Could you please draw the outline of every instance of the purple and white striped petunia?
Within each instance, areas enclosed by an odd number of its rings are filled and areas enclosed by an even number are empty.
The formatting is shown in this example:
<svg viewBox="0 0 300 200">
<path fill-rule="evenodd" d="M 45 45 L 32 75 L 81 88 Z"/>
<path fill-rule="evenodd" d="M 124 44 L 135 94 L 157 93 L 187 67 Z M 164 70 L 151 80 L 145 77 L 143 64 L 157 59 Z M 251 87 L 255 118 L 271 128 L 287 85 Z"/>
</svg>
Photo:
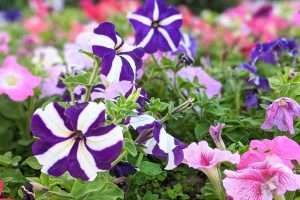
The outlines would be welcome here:
<svg viewBox="0 0 300 200">
<path fill-rule="evenodd" d="M 128 18 L 134 28 L 136 33 L 135 37 L 135 41 L 137 45 L 144 48 L 147 53 L 153 53 L 159 50 L 164 52 L 169 51 L 175 52 L 178 46 L 181 39 L 181 35 L 180 28 L 182 24 L 182 16 L 175 7 L 170 7 L 165 4 L 164 0 L 146 0 L 144 6 L 138 9 L 136 12 L 129 14 Z"/>
<path fill-rule="evenodd" d="M 182 38 L 179 44 L 179 46 L 177 52 L 178 53 L 184 53 L 189 58 L 193 61 L 195 60 L 197 52 L 197 40 L 189 34 L 183 33 L 182 34 Z"/>
<path fill-rule="evenodd" d="M 141 143 L 145 145 L 145 152 L 151 155 L 168 160 L 167 165 L 164 169 L 169 170 L 176 168 L 183 160 L 183 149 L 187 146 L 166 132 L 161 123 L 151 116 L 146 114 L 143 114 L 138 116 L 130 118 L 129 125 L 133 127 L 139 134 L 137 142 Z"/>
<path fill-rule="evenodd" d="M 140 48 L 126 44 L 123 40 L 115 30 L 115 26 L 108 22 L 104 22 L 94 29 L 94 36 L 90 42 L 92 46 L 92 50 L 95 55 L 99 56 L 102 60 L 101 74 L 103 74 L 110 83 L 115 83 L 121 81 L 135 81 L 136 77 L 136 73 L 138 69 L 142 66 L 142 58 L 144 54 L 144 49 Z"/>
<path fill-rule="evenodd" d="M 65 109 L 57 103 L 50 103 L 44 108 L 39 108 L 34 114 L 32 119 L 31 128 L 33 135 L 39 138 L 33 145 L 32 150 L 33 154 L 42 166 L 42 172 L 55 176 L 60 176 L 67 171 L 74 177 L 91 181 L 95 179 L 98 171 L 109 170 L 113 161 L 118 157 L 122 150 L 123 146 L 123 130 L 120 126 L 112 125 L 105 125 L 106 116 L 105 111 L 105 105 L 102 103 L 89 102 L 89 103 L 78 104 Z"/>
</svg>

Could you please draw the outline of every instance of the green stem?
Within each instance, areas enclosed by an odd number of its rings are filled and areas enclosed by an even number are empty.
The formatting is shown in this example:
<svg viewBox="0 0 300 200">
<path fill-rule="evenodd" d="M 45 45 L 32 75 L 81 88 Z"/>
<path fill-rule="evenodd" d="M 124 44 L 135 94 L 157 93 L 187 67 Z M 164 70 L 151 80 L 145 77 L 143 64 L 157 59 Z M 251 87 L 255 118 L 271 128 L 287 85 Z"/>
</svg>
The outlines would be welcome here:
<svg viewBox="0 0 300 200">
<path fill-rule="evenodd" d="M 31 137 L 31 133 L 30 128 L 31 118 L 33 114 L 35 106 L 35 97 L 30 97 L 29 99 L 26 115 L 26 119 L 25 130 L 27 132 L 23 134 L 25 134 L 24 138 L 30 139 Z"/>
<path fill-rule="evenodd" d="M 97 61 L 95 57 L 94 59 L 94 64 L 92 74 L 90 78 L 88 83 L 87 90 L 85 97 L 85 102 L 88 102 L 89 100 L 93 85 L 93 83 L 97 75 L 98 75 L 99 67 L 100 64 Z"/>
<path fill-rule="evenodd" d="M 214 167 L 214 168 L 207 170 L 204 171 L 204 172 L 207 176 L 210 182 L 213 186 L 216 191 L 217 195 L 219 199 L 220 200 L 225 200 L 225 193 L 223 187 L 221 178 L 219 170 L 217 167 Z"/>
<path fill-rule="evenodd" d="M 144 155 L 144 153 L 142 152 L 140 152 L 138 158 L 136 162 L 136 166 L 139 167 L 143 159 Z"/>
<path fill-rule="evenodd" d="M 161 67 L 158 62 L 154 55 L 152 53 L 151 56 L 155 64 L 158 68 L 162 68 Z"/>
<path fill-rule="evenodd" d="M 123 151 L 119 156 L 117 159 L 112 162 L 112 166 L 114 166 L 118 164 L 126 155 L 127 157 L 127 152 L 125 151 Z"/>
<path fill-rule="evenodd" d="M 285 196 L 283 195 L 279 195 L 273 194 L 274 200 L 285 200 Z"/>
<path fill-rule="evenodd" d="M 174 108 L 171 112 L 165 115 L 161 120 L 161 122 L 165 122 L 169 117 L 169 116 L 183 111 L 191 107 L 194 101 L 194 99 L 192 98 L 188 98 L 187 100 L 178 106 Z"/>
</svg>

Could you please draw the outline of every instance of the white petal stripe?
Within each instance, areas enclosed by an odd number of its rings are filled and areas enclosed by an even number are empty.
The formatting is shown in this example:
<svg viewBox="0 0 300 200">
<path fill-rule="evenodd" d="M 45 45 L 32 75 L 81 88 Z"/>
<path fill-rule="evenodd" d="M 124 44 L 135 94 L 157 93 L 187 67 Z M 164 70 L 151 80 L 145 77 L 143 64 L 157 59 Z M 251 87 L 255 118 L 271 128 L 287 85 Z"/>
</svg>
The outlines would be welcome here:
<svg viewBox="0 0 300 200">
<path fill-rule="evenodd" d="M 118 142 L 123 140 L 123 129 L 119 126 L 117 126 L 109 132 L 103 135 L 99 136 L 94 136 L 88 137 L 86 138 L 86 142 L 87 146 L 93 150 L 98 151 L 100 151 L 112 146 Z"/>
<path fill-rule="evenodd" d="M 182 19 L 182 15 L 180 14 L 175 14 L 177 15 L 173 15 L 166 18 L 162 20 L 161 20 L 159 24 L 163 26 L 165 26 L 169 25 L 178 20 L 181 20 Z"/>
<path fill-rule="evenodd" d="M 150 41 L 151 40 L 154 33 L 154 29 L 152 27 L 150 30 L 144 38 L 137 46 L 139 47 L 143 47 L 147 46 L 147 45 Z"/>
<path fill-rule="evenodd" d="M 135 129 L 136 129 L 143 126 L 153 123 L 155 120 L 152 116 L 144 114 L 145 115 L 141 115 L 134 117 L 131 118 L 129 124 Z"/>
<path fill-rule="evenodd" d="M 134 78 L 135 80 L 136 68 L 135 61 L 128 55 L 122 54 L 124 55 L 119 55 L 122 57 L 127 60 L 127 61 L 132 69 L 132 70 L 134 74 Z"/>
<path fill-rule="evenodd" d="M 122 61 L 120 57 L 121 56 L 116 55 L 113 60 L 111 68 L 109 74 L 108 72 L 107 78 L 106 76 L 108 82 L 112 83 L 117 82 L 119 82 L 121 72 L 122 68 Z"/>
<path fill-rule="evenodd" d="M 168 32 L 164 29 L 159 27 L 158 30 L 163 36 L 167 42 L 169 46 L 173 52 L 177 50 L 177 49 L 170 36 Z"/>
<path fill-rule="evenodd" d="M 164 128 L 161 128 L 159 137 L 159 141 L 158 145 L 160 149 L 166 153 L 171 153 L 176 146 L 175 143 L 174 137 L 167 133 Z"/>
<path fill-rule="evenodd" d="M 157 144 L 156 140 L 153 138 L 152 138 L 148 140 L 147 141 L 145 144 L 146 149 L 144 149 L 144 152 L 147 154 L 154 154 L 152 153 L 153 151 L 153 150 Z"/>
<path fill-rule="evenodd" d="M 55 136 L 65 138 L 69 137 L 73 132 L 66 127 L 63 120 L 60 116 L 55 107 L 53 103 L 49 103 L 44 109 L 41 108 L 37 110 L 34 114 L 34 115 L 38 115 L 46 126 Z"/>
<path fill-rule="evenodd" d="M 85 173 L 88 177 L 90 182 L 96 178 L 98 170 L 99 171 L 100 171 L 97 167 L 96 163 L 93 156 L 91 154 L 87 149 L 85 146 L 83 139 L 82 141 L 80 141 L 77 152 L 77 159 L 80 167 Z"/>
<path fill-rule="evenodd" d="M 42 172 L 47 173 L 48 170 L 58 161 L 68 156 L 75 142 L 75 140 L 71 138 L 67 140 L 56 144 L 49 149 L 45 153 L 38 155 L 35 156 L 39 162 L 42 166 Z"/>
<path fill-rule="evenodd" d="M 151 19 L 148 18 L 144 16 L 137 14 L 132 13 L 128 15 L 129 20 L 130 19 L 135 20 L 145 25 L 150 26 L 151 26 L 152 22 Z"/>
<path fill-rule="evenodd" d="M 154 6 L 153 10 L 154 8 L 153 13 L 153 20 L 156 21 L 159 19 L 159 14 L 160 16 L 159 10 L 158 3 L 157 5 L 157 0 L 154 0 Z"/>
<path fill-rule="evenodd" d="M 90 38 L 89 41 L 87 41 L 90 45 L 95 46 L 100 46 L 112 49 L 114 49 L 115 45 L 115 42 L 110 38 L 104 35 L 94 34 L 93 32 L 93 37 Z"/>
<path fill-rule="evenodd" d="M 166 167 L 164 168 L 167 170 L 171 170 L 177 167 L 175 163 L 175 156 L 173 152 L 170 152 L 168 155 L 168 162 Z"/>
<path fill-rule="evenodd" d="M 93 102 L 89 102 L 85 108 L 82 111 L 78 117 L 77 126 L 77 130 L 83 131 L 81 132 L 84 134 L 85 134 L 90 126 L 92 125 L 99 116 L 105 109 L 105 107 L 103 103 L 98 103 L 100 104 Z"/>
</svg>

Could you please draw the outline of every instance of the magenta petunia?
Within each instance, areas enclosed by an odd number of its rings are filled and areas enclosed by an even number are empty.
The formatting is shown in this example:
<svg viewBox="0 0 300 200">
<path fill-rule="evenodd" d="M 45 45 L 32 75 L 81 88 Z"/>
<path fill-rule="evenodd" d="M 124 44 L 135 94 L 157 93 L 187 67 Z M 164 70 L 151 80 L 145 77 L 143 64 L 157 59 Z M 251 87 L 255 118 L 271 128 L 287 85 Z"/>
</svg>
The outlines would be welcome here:
<svg viewBox="0 0 300 200">
<path fill-rule="evenodd" d="M 290 134 L 294 134 L 295 132 L 293 124 L 294 119 L 298 118 L 300 115 L 300 105 L 294 100 L 290 98 L 286 97 L 282 97 L 272 102 L 272 104 L 268 106 L 264 123 L 261 126 L 262 129 L 270 129 L 274 126 L 275 126 L 281 131 L 286 131 L 290 133 Z"/>
<path fill-rule="evenodd" d="M 297 191 L 300 187 L 300 176 L 293 173 L 293 171 L 284 165 L 280 163 L 273 165 L 267 162 L 262 162 L 264 163 L 259 163 L 248 168 L 236 171 L 225 170 L 226 177 L 223 182 L 227 195 L 231 196 L 235 200 L 272 200 L 274 196 L 278 197 L 284 195 L 288 191 Z"/>
<path fill-rule="evenodd" d="M 0 53 L 4 53 L 4 54 L 8 53 L 9 49 L 9 45 L 8 44 L 10 40 L 10 37 L 8 33 L 6 32 L 0 32 Z"/>
<path fill-rule="evenodd" d="M 0 68 L 0 94 L 4 94 L 8 95 L 11 100 L 16 101 L 22 101 L 26 100 L 29 96 L 33 96 L 34 94 L 34 88 L 38 86 L 40 83 L 41 79 L 38 77 L 32 75 L 29 70 L 17 63 L 17 59 L 13 56 L 9 56 L 7 57 L 6 57 Z"/>
</svg>

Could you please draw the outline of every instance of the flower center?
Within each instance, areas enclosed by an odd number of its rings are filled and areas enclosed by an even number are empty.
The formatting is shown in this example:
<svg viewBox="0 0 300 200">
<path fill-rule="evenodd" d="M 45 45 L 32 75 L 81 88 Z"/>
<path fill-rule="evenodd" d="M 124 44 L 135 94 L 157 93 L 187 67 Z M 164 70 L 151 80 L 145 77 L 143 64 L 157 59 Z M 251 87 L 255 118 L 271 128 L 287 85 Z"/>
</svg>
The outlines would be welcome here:
<svg viewBox="0 0 300 200">
<path fill-rule="evenodd" d="M 75 134 L 73 134 L 75 139 L 77 139 L 77 138 L 81 140 L 82 139 L 84 138 L 84 134 L 82 133 L 83 132 L 78 130 L 73 133 Z"/>
<path fill-rule="evenodd" d="M 151 26 L 154 28 L 158 28 L 160 26 L 159 21 L 153 21 Z"/>
<path fill-rule="evenodd" d="M 9 75 L 5 77 L 5 82 L 6 82 L 8 86 L 13 86 L 17 85 L 18 80 L 16 76 L 12 75 Z"/>
</svg>

